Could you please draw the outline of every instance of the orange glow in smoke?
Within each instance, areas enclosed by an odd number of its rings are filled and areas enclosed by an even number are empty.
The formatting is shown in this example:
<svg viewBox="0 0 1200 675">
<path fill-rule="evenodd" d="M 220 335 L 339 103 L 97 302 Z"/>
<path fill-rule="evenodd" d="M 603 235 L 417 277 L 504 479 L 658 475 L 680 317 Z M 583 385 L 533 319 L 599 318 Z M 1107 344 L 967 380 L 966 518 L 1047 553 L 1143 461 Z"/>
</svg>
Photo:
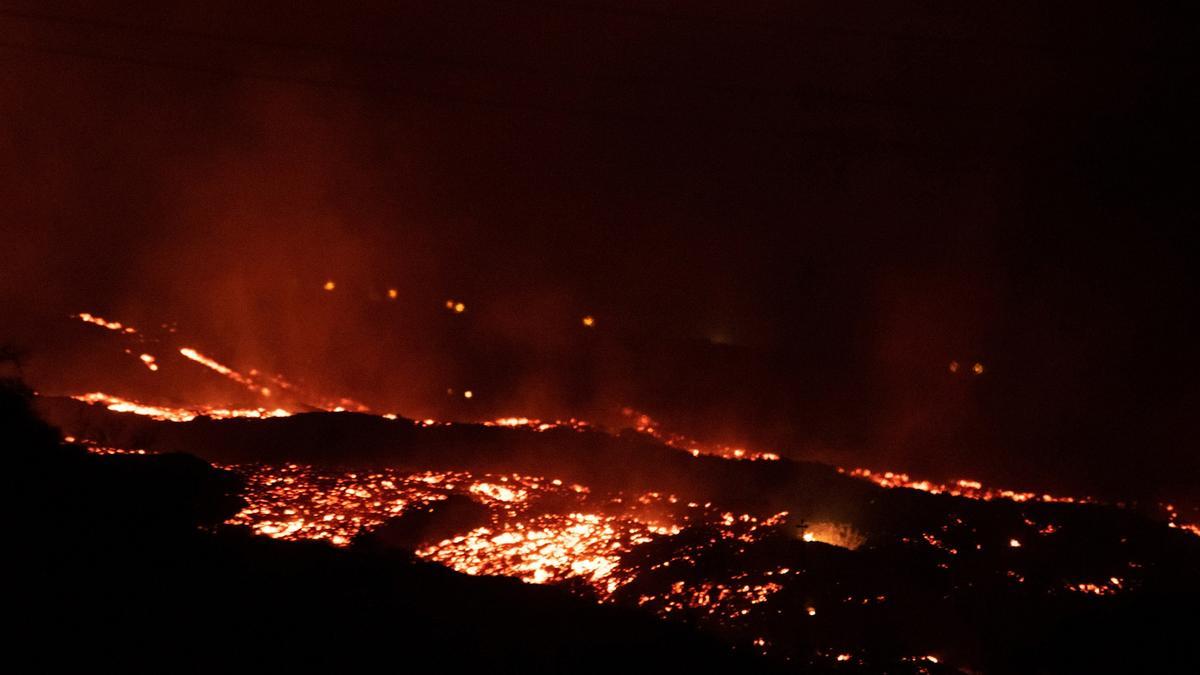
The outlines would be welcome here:
<svg viewBox="0 0 1200 675">
<path fill-rule="evenodd" d="M 854 550 L 860 547 L 866 541 L 866 537 L 849 523 L 821 522 L 813 522 L 803 533 L 801 537 L 804 542 L 818 542 L 847 549 Z"/>
</svg>

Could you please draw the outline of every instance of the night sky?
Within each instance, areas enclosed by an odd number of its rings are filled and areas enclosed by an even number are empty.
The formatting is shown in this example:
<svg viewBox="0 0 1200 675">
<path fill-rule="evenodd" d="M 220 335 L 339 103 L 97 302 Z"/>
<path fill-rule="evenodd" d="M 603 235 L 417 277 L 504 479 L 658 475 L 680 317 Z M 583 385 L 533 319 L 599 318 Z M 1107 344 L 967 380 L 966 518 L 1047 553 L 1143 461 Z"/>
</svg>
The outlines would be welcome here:
<svg viewBox="0 0 1200 675">
<path fill-rule="evenodd" d="M 145 326 L 170 321 L 233 364 L 254 364 L 404 414 L 475 418 L 504 414 L 599 416 L 628 404 L 698 436 L 769 446 L 792 456 L 1127 495 L 1195 493 L 1198 391 L 1194 252 L 1184 243 L 1193 225 L 1196 132 L 1194 23 L 1144 3 L 871 3 L 870 9 L 779 3 L 454 1 L 402 3 L 117 3 L 5 2 L 0 5 L 0 338 L 29 350 L 28 377 L 43 392 L 74 393 L 86 383 L 126 377 L 104 371 L 65 316 L 84 310 Z M 444 311 L 448 297 L 468 304 L 461 317 Z M 477 390 L 470 403 L 444 393 L 447 388 Z"/>
</svg>

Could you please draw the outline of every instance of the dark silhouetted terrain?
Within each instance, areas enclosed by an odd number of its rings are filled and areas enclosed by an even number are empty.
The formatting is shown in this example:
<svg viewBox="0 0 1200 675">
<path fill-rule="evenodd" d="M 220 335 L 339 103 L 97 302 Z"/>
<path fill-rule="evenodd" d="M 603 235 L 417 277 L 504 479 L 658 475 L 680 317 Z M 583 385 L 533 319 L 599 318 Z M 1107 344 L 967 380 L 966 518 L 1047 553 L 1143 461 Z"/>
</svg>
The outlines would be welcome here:
<svg viewBox="0 0 1200 675">
<path fill-rule="evenodd" d="M 732 655 L 683 627 L 688 624 L 729 645 L 765 641 L 763 667 L 897 672 L 936 667 L 920 655 L 937 654 L 940 661 L 989 673 L 1084 673 L 1197 664 L 1187 612 L 1200 597 L 1200 538 L 1151 517 L 1153 509 L 1124 505 L 974 500 L 905 489 L 885 489 L 818 464 L 695 457 L 639 434 L 558 428 L 543 432 L 466 424 L 430 426 L 353 413 L 312 413 L 272 419 L 158 421 L 65 400 L 43 399 L 38 404 L 65 429 L 98 445 L 145 448 L 163 455 L 95 457 L 48 442 L 47 457 L 59 457 L 43 474 L 56 475 L 66 467 L 88 467 L 88 490 L 61 480 L 47 482 L 64 529 L 70 510 L 84 509 L 91 524 L 75 532 L 46 530 L 41 550 L 65 545 L 82 549 L 90 567 L 122 580 L 124 597 L 150 594 L 129 605 L 164 613 L 162 590 L 180 594 L 180 604 L 225 613 L 229 622 L 200 626 L 244 625 L 242 637 L 263 645 L 287 644 L 292 636 L 337 663 L 348 639 L 363 646 L 404 642 L 424 655 L 472 651 L 545 667 L 599 649 L 609 662 L 588 658 L 588 664 L 607 670 L 708 667 Z M 376 469 L 557 476 L 590 486 L 593 509 L 608 497 L 657 490 L 760 517 L 787 510 L 788 518 L 749 537 L 732 536 L 717 521 L 693 520 L 674 535 L 657 537 L 621 555 L 619 568 L 634 575 L 604 605 L 591 607 L 566 593 L 595 599 L 585 583 L 539 588 L 499 579 L 461 577 L 406 554 L 487 522 L 487 510 L 464 496 L 405 511 L 341 551 L 323 544 L 270 541 L 230 527 L 201 535 L 187 525 L 212 527 L 235 511 L 233 478 L 179 452 L 270 476 L 272 467 L 294 462 L 349 473 Z M 775 584 L 769 598 L 732 618 L 712 613 L 724 605 L 714 589 Z M 72 578 L 70 607 L 112 607 L 114 586 Z M 807 524 L 840 523 L 846 533 L 836 546 L 798 537 Z M 267 663 L 300 657 L 268 647 L 258 655 Z M 536 512 L 575 508 L 550 500 L 530 507 Z M 153 469 L 158 492 L 138 487 Z M 194 635 L 198 627 L 188 618 L 180 635 Z M 640 613 L 648 610 L 670 618 L 665 624 Z M 141 521 L 145 505 L 156 519 Z"/>
</svg>

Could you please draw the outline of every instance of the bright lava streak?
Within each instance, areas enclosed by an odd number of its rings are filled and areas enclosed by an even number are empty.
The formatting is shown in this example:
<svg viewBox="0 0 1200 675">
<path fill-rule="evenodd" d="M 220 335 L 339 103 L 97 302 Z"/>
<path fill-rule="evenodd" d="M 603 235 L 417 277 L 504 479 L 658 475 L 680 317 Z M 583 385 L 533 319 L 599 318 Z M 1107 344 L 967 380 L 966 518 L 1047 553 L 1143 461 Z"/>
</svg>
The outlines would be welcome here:
<svg viewBox="0 0 1200 675">
<path fill-rule="evenodd" d="M 79 313 L 74 316 L 82 321 L 114 331 L 129 334 L 137 333 L 136 329 L 130 326 L 125 326 L 119 322 L 109 321 L 101 317 L 87 313 Z"/>
</svg>

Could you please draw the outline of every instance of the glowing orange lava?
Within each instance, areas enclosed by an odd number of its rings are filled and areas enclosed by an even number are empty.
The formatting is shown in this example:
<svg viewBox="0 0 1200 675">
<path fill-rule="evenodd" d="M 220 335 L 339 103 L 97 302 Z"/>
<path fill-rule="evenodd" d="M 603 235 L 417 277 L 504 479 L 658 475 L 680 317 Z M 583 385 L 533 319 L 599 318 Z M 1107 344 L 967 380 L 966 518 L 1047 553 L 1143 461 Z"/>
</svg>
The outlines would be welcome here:
<svg viewBox="0 0 1200 675">
<path fill-rule="evenodd" d="M 475 476 L 467 472 L 407 472 L 389 469 L 349 472 L 297 464 L 275 465 L 227 465 L 245 478 L 247 506 L 229 522 L 249 526 L 257 533 L 275 538 L 325 540 L 340 546 L 349 544 L 353 538 L 416 505 L 445 500 L 450 494 L 466 494 L 490 507 L 491 522 L 449 539 L 426 545 L 416 554 L 466 573 L 511 576 L 534 584 L 581 578 L 605 598 L 637 572 L 620 566 L 620 554 L 657 537 L 676 535 L 693 518 L 720 525 L 726 536 L 752 539 L 760 525 L 775 526 L 782 518 L 761 522 L 748 514 L 719 516 L 696 503 L 685 505 L 671 495 L 648 493 L 628 500 L 596 497 L 585 486 L 569 485 L 560 480 L 514 474 Z M 764 597 L 774 591 L 758 586 L 715 590 L 720 597 Z M 530 509 L 548 497 L 575 505 L 562 512 L 530 514 Z M 697 599 L 710 589 L 689 592 Z M 680 599 L 666 600 L 666 608 Z"/>
<path fill-rule="evenodd" d="M 935 494 L 942 494 L 986 501 L 997 499 L 1004 499 L 1019 502 L 1035 501 L 1079 504 L 1096 502 L 1093 498 L 1087 497 L 1058 496 L 1044 493 L 1025 492 L 1006 489 L 984 487 L 981 482 L 967 479 L 960 479 L 948 484 L 925 480 L 914 480 L 908 474 L 888 471 L 873 471 L 869 469 L 857 468 L 847 470 L 839 467 L 838 471 L 850 476 L 867 480 L 886 488 L 908 488 Z"/>
<path fill-rule="evenodd" d="M 250 409 L 217 408 L 207 407 L 185 408 L 150 405 L 128 400 L 101 392 L 93 392 L 70 397 L 85 403 L 103 405 L 108 409 L 115 412 L 138 414 L 160 420 L 178 422 L 187 422 L 199 417 L 209 417 L 214 419 L 283 417 L 293 414 L 287 410 L 258 408 Z"/>
<path fill-rule="evenodd" d="M 153 355 L 144 353 L 139 356 L 139 358 L 146 366 L 149 370 L 153 371 L 157 371 L 159 368 Z"/>
<path fill-rule="evenodd" d="M 136 329 L 130 326 L 125 326 L 119 322 L 109 321 L 101 317 L 86 313 L 80 313 L 74 316 L 82 321 L 96 325 L 116 332 L 120 332 L 128 334 L 133 334 L 137 333 Z"/>
</svg>

